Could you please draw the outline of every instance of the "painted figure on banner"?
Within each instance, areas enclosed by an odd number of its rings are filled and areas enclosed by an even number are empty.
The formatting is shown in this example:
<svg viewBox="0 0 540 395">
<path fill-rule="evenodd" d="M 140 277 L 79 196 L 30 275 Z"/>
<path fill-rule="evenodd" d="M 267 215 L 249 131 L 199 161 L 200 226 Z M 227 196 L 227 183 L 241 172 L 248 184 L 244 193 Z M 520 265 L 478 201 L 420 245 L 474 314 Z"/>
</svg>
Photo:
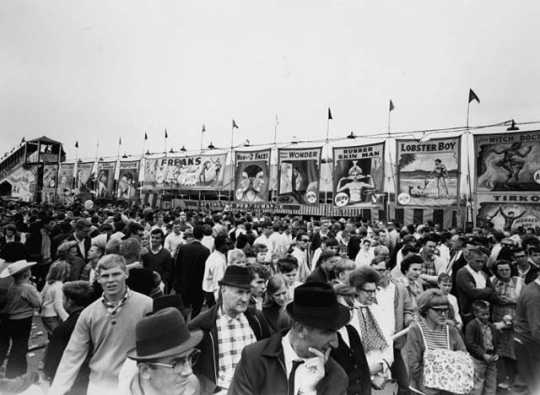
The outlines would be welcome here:
<svg viewBox="0 0 540 395">
<path fill-rule="evenodd" d="M 279 202 L 284 203 L 311 204 L 318 203 L 319 188 L 321 147 L 316 148 L 302 149 L 282 149 L 278 150 L 279 164 Z"/>
<path fill-rule="evenodd" d="M 532 131 L 507 134 L 475 135 L 475 141 L 477 164 L 477 191 L 481 193 L 494 191 L 498 192 L 505 191 L 540 191 L 540 131 Z"/>
<path fill-rule="evenodd" d="M 423 143 L 416 140 L 397 140 L 398 176 L 398 201 L 400 205 L 423 206 L 439 206 L 452 205 L 457 203 L 459 192 L 460 146 L 460 137 L 455 138 L 435 139 Z"/>
<path fill-rule="evenodd" d="M 540 226 L 540 206 L 536 204 L 515 204 L 485 203 L 481 205 L 479 212 L 479 218 L 493 224 L 495 229 L 509 231 L 515 230 L 520 227 L 527 228 L 534 228 Z"/>
<path fill-rule="evenodd" d="M 98 173 L 95 184 L 95 194 L 96 198 L 104 199 L 103 198 L 109 199 L 113 197 L 113 193 L 114 175 L 116 166 L 116 162 L 111 161 L 109 162 L 102 162 L 98 163 Z"/>
<path fill-rule="evenodd" d="M 268 202 L 269 179 L 270 167 L 270 150 L 262 150 L 264 151 L 246 152 L 236 152 L 235 186 L 234 193 L 236 201 L 250 203 Z"/>
<path fill-rule="evenodd" d="M 119 176 L 118 183 L 117 198 L 127 200 L 135 198 L 136 194 L 136 185 L 138 178 L 139 161 L 130 161 L 128 162 L 120 162 Z"/>
<path fill-rule="evenodd" d="M 351 147 L 334 148 L 333 152 L 334 162 L 334 201 L 337 207 L 365 207 L 372 206 L 377 203 L 376 195 L 383 193 L 384 173 L 384 143 L 370 145 Z"/>
<path fill-rule="evenodd" d="M 170 157 L 166 158 L 150 159 L 146 161 L 145 174 L 143 188 L 154 187 L 168 187 L 184 189 L 218 189 L 223 185 L 224 169 L 226 154 L 217 154 L 213 155 L 205 155 L 182 157 Z"/>
</svg>

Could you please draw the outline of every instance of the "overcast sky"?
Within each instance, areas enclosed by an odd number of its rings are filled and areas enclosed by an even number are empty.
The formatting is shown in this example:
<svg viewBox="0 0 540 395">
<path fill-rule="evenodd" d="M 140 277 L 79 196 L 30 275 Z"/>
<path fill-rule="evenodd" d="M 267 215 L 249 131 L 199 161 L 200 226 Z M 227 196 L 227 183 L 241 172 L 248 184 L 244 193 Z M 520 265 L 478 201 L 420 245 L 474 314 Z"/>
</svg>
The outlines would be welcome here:
<svg viewBox="0 0 540 395">
<path fill-rule="evenodd" d="M 230 145 L 231 119 L 235 118 L 240 128 L 235 133 L 235 144 L 249 138 L 252 143 L 273 142 L 275 115 L 279 116 L 278 140 L 324 138 L 328 106 L 332 109 L 331 137 L 344 136 L 352 130 L 361 135 L 386 130 L 388 99 L 396 103 L 392 118 L 392 130 L 414 130 L 465 125 L 468 88 L 473 88 L 482 102 L 471 106 L 471 125 L 508 120 L 533 121 L 540 119 L 540 37 L 538 26 L 540 5 L 539 1 L 460 0 L 435 1 L 335 0 L 234 1 L 212 0 L 87 0 L 1 0 L 0 5 L 0 145 L 2 152 L 19 143 L 22 137 L 31 138 L 45 135 L 63 142 L 69 157 L 74 157 L 74 142 L 79 140 L 81 157 L 94 157 L 98 140 L 101 156 L 116 155 L 118 138 L 123 137 L 122 153 L 142 153 L 144 132 L 149 131 L 148 149 L 163 150 L 163 128 L 169 131 L 168 147 L 199 149 L 201 124 L 207 124 L 206 142 L 224 147 Z"/>
</svg>

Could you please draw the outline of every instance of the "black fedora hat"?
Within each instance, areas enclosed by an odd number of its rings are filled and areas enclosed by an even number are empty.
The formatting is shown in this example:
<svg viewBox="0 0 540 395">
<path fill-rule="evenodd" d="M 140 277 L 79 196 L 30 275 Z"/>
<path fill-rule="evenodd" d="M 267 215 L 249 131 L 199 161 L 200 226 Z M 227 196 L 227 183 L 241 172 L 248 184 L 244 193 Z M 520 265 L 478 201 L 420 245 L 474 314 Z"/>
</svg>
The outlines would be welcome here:
<svg viewBox="0 0 540 395">
<path fill-rule="evenodd" d="M 138 361 L 145 361 L 185 354 L 193 349 L 202 340 L 203 334 L 201 330 L 190 332 L 182 315 L 175 307 L 168 307 L 143 318 L 136 324 L 136 346 L 135 350 L 128 354 L 128 358 Z"/>
<path fill-rule="evenodd" d="M 350 321 L 350 314 L 349 309 L 338 302 L 336 294 L 332 287 L 328 283 L 313 282 L 309 282 L 295 288 L 294 293 L 294 301 L 288 304 L 286 309 L 292 319 L 300 323 L 314 328 L 328 330 L 336 330 L 342 327 Z"/>
<path fill-rule="evenodd" d="M 221 285 L 225 285 L 245 289 L 250 289 L 251 285 L 252 276 L 250 271 L 247 267 L 235 265 L 229 265 L 226 269 L 224 276 L 218 283 Z"/>
</svg>

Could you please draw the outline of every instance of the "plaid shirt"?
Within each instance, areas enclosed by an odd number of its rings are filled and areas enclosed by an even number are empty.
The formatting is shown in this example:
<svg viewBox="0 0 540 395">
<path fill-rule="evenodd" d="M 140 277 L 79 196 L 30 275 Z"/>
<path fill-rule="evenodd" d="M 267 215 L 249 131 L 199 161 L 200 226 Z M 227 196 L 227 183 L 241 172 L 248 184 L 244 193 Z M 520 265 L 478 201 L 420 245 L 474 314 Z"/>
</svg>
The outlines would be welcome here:
<svg viewBox="0 0 540 395">
<path fill-rule="evenodd" d="M 124 295 L 120 301 L 116 303 L 107 300 L 105 296 L 103 294 L 102 298 L 102 302 L 107 309 L 107 310 L 110 315 L 114 315 L 120 311 L 123 306 L 127 301 L 130 295 L 129 288 L 126 287 L 126 290 Z"/>
<path fill-rule="evenodd" d="M 432 276 L 436 276 L 437 274 L 435 263 L 435 257 L 433 256 L 429 256 L 429 258 L 427 254 L 422 254 L 423 261 L 422 268 L 422 274 L 424 274 Z"/>
<path fill-rule="evenodd" d="M 222 388 L 228 389 L 231 383 L 235 369 L 239 362 L 241 357 L 241 353 L 244 347 L 257 341 L 255 336 L 244 314 L 239 314 L 236 318 L 232 318 L 224 313 L 219 307 L 216 323 L 218 336 L 218 365 L 219 367 L 217 385 Z"/>
</svg>

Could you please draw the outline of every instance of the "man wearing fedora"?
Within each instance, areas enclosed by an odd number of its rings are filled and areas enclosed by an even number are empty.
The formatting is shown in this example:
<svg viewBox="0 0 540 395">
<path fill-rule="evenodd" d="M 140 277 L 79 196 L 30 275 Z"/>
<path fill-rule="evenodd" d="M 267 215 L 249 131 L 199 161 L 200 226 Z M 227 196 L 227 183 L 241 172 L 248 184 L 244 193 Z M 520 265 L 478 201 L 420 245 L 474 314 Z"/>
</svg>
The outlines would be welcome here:
<svg viewBox="0 0 540 395">
<path fill-rule="evenodd" d="M 88 394 L 104 395 L 113 393 L 118 384 L 118 373 L 127 356 L 127 353 L 135 347 L 135 326 L 146 314 L 152 311 L 152 299 L 144 295 L 131 290 L 125 285 L 128 274 L 125 260 L 121 255 L 110 254 L 101 258 L 96 267 L 97 279 L 103 290 L 103 296 L 82 311 L 61 360 L 49 391 L 50 395 L 63 395 L 71 388 L 83 363 L 90 354 L 88 364 L 90 371 L 88 390 Z"/>
<path fill-rule="evenodd" d="M 241 359 L 237 367 L 228 394 L 240 395 L 257 394 L 265 395 L 284 394 L 290 395 L 309 394 L 345 394 L 348 386 L 348 378 L 344 370 L 329 355 L 331 349 L 338 346 L 337 330 L 350 321 L 349 309 L 338 302 L 335 292 L 329 284 L 313 282 L 303 284 L 295 289 L 293 302 L 286 307 L 293 322 L 291 329 L 287 332 L 276 333 L 271 337 L 248 346 L 242 352 Z"/>
<path fill-rule="evenodd" d="M 224 276 L 219 282 L 221 295 L 217 304 L 208 310 L 198 315 L 189 325 L 190 330 L 202 330 L 204 334 L 203 339 L 200 345 L 201 353 L 200 361 L 195 367 L 195 372 L 200 379 L 202 393 L 225 393 L 229 387 L 236 367 L 240 359 L 240 355 L 244 347 L 269 336 L 270 332 L 268 325 L 260 312 L 248 307 L 251 294 L 251 284 L 252 276 L 248 268 L 234 265 L 227 267 Z"/>
<path fill-rule="evenodd" d="M 203 338 L 202 330 L 189 331 L 182 315 L 175 307 L 167 307 L 144 318 L 138 323 L 135 330 L 136 342 L 136 349 L 128 354 L 129 358 L 137 362 L 137 372 L 125 385 L 121 382 L 119 388 L 120 395 L 190 395 L 199 394 L 200 388 L 197 377 L 193 374 L 192 365 L 197 359 L 200 352 L 196 347 Z"/>
</svg>

